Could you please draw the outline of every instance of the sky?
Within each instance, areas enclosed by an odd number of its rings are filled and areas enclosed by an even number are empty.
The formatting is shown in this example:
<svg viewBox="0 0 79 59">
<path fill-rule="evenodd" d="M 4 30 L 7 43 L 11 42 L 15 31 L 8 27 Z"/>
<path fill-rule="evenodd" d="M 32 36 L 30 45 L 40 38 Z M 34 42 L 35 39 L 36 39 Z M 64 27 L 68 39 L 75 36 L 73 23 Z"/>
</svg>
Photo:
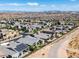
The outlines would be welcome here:
<svg viewBox="0 0 79 59">
<path fill-rule="evenodd" d="M 51 11 L 55 10 L 64 11 L 79 11 L 79 0 L 0 0 L 0 11 L 4 11 L 2 10 L 9 11 L 29 11 L 30 13 L 30 11 L 34 12 L 45 11 Z"/>
</svg>

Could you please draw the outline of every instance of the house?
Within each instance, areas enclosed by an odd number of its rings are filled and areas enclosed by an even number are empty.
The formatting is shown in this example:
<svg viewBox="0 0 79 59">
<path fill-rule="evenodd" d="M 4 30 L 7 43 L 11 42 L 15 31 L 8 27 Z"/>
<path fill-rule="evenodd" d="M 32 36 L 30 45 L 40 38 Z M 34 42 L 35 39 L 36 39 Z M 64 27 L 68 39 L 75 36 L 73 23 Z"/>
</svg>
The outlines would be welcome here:
<svg viewBox="0 0 79 59">
<path fill-rule="evenodd" d="M 41 29 L 43 25 L 35 23 L 33 24 L 29 24 L 28 27 L 29 31 L 32 31 L 34 29 Z"/>
<path fill-rule="evenodd" d="M 75 28 L 74 27 L 74 25 L 72 24 L 68 24 L 70 25 L 67 25 L 69 29 Z"/>
<path fill-rule="evenodd" d="M 12 58 L 14 53 L 15 55 L 16 53 L 17 52 L 7 49 L 9 48 L 3 47 L 5 46 L 0 46 L 0 58 L 8 58 L 8 56 L 11 56 L 9 58 Z M 16 56 L 17 58 L 18 53 Z"/>
<path fill-rule="evenodd" d="M 35 37 L 40 38 L 46 40 L 50 38 L 51 38 L 52 34 L 40 33 L 36 34 L 35 35 L 34 33 Z"/>
<path fill-rule="evenodd" d="M 1 51 L 4 52 L 3 56 L 1 56 L 7 58 L 8 57 L 17 58 L 23 55 L 23 54 L 27 52 L 27 54 L 29 50 L 29 46 L 23 43 L 12 41 L 4 45 L 1 45 L 0 48 L 0 53 Z"/>
<path fill-rule="evenodd" d="M 54 31 L 58 33 L 62 32 L 66 32 L 65 27 L 62 25 L 56 25 L 58 26 L 54 26 Z"/>
<path fill-rule="evenodd" d="M 44 30 L 42 30 L 41 33 L 52 34 L 53 36 L 54 32 L 55 31 L 48 29 Z"/>
<path fill-rule="evenodd" d="M 37 28 L 42 28 L 42 25 L 40 24 L 36 24 L 38 23 L 34 24 L 33 23 L 32 28 L 36 29 Z"/>
<path fill-rule="evenodd" d="M 37 44 L 39 40 L 43 40 L 42 39 L 33 37 L 29 35 L 26 36 L 21 38 L 17 40 L 17 42 L 24 43 L 24 44 L 33 45 L 35 42 Z"/>
<path fill-rule="evenodd" d="M 0 23 L 2 24 L 6 24 L 8 22 L 5 20 L 1 20 Z"/>
<path fill-rule="evenodd" d="M 19 22 L 15 22 L 13 26 L 15 26 L 19 29 L 21 29 L 21 26 Z"/>
</svg>

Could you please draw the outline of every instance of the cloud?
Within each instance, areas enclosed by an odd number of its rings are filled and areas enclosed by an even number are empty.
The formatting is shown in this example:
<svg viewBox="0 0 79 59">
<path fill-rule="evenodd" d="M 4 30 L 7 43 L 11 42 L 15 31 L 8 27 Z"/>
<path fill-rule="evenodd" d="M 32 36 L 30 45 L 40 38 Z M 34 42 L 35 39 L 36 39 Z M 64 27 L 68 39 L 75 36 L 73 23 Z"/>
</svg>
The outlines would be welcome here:
<svg viewBox="0 0 79 59">
<path fill-rule="evenodd" d="M 78 1 L 76 0 L 69 0 L 73 2 Z"/>
<path fill-rule="evenodd" d="M 34 3 L 30 2 L 29 2 L 28 1 L 27 5 L 32 6 L 38 6 L 40 4 L 35 2 Z"/>
<path fill-rule="evenodd" d="M 26 4 L 24 4 L 14 3 L 10 3 L 6 5 L 17 6 L 22 6 Z"/>
<path fill-rule="evenodd" d="M 47 5 L 43 4 L 39 5 L 42 7 L 47 7 Z"/>
<path fill-rule="evenodd" d="M 6 3 L 0 4 L 0 6 L 39 6 L 39 3 L 34 2 L 34 3 L 29 2 L 27 3 L 21 3 L 23 4 L 19 3 Z"/>
<path fill-rule="evenodd" d="M 8 3 L 0 4 L 0 10 L 12 10 L 17 11 L 15 10 L 20 11 L 48 11 L 57 10 L 61 10 L 64 11 L 62 10 L 69 11 L 78 11 L 79 9 L 79 4 L 41 4 L 34 2 L 28 2 L 26 3 Z M 66 7 L 67 7 L 67 8 L 66 9 Z"/>
<path fill-rule="evenodd" d="M 53 4 L 52 6 L 51 4 L 51 7 L 55 7 L 57 6 Z"/>
<path fill-rule="evenodd" d="M 0 4 L 0 6 L 23 6 L 27 4 L 23 4 L 15 3 L 6 3 L 4 4 Z"/>
</svg>

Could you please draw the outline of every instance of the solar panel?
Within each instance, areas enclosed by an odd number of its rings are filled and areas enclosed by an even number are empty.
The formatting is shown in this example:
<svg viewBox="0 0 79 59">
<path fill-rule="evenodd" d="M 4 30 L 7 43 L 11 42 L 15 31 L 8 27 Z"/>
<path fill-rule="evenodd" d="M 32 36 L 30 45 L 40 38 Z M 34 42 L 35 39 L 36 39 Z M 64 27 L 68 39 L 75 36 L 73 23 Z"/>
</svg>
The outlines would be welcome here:
<svg viewBox="0 0 79 59">
<path fill-rule="evenodd" d="M 25 49 L 26 47 L 27 49 L 27 45 L 26 45 L 22 43 L 20 45 L 16 46 L 15 50 L 17 50 L 19 52 Z"/>
</svg>

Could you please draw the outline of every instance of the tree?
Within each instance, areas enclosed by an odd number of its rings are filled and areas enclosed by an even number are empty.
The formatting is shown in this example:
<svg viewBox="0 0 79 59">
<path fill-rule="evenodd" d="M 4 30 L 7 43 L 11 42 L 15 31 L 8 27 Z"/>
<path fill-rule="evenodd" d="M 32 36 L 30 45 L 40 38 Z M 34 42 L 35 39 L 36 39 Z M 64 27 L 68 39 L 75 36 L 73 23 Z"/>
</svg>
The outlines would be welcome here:
<svg viewBox="0 0 79 59">
<path fill-rule="evenodd" d="M 24 32 L 29 32 L 28 28 L 27 30 L 26 27 L 22 27 L 21 31 L 22 30 Z"/>
<path fill-rule="evenodd" d="M 37 29 L 34 29 L 32 30 L 33 34 L 38 33 Z"/>
<path fill-rule="evenodd" d="M 35 42 L 34 44 L 29 46 L 30 50 L 30 51 L 34 51 L 37 50 L 37 47 Z"/>
</svg>

